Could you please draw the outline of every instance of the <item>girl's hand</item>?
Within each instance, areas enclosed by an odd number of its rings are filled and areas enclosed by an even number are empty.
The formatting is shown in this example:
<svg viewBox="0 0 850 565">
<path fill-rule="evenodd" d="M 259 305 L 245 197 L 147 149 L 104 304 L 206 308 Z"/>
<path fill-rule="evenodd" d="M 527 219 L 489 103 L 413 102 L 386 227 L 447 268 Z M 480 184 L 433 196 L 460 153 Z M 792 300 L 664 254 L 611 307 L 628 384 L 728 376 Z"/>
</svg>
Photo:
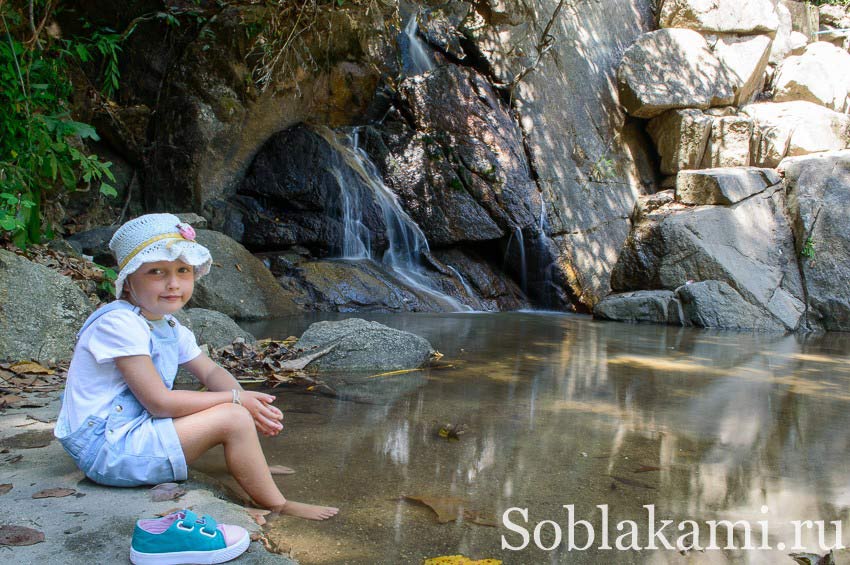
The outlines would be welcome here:
<svg viewBox="0 0 850 565">
<path fill-rule="evenodd" d="M 283 427 L 282 422 L 283 414 L 278 408 L 272 405 L 275 399 L 275 396 L 263 393 L 242 390 L 240 393 L 240 400 L 243 406 L 251 413 L 258 431 L 267 436 L 273 436 L 279 434 Z"/>
</svg>

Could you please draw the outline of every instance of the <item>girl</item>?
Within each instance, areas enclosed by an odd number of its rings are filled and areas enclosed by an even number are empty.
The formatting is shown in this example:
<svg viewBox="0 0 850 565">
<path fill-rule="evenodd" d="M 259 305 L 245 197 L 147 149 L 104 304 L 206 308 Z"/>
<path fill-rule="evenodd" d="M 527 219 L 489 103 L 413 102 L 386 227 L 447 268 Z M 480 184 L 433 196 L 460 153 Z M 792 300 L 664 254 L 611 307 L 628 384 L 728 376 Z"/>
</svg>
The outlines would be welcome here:
<svg viewBox="0 0 850 565">
<path fill-rule="evenodd" d="M 55 434 L 84 474 L 99 484 L 129 486 L 186 480 L 187 465 L 214 446 L 223 444 L 228 470 L 256 503 L 273 511 L 313 520 L 323 520 L 336 515 L 339 509 L 296 502 L 286 499 L 274 483 L 259 442 L 257 431 L 271 437 L 282 431 L 282 412 L 272 405 L 275 396 L 243 390 L 234 377 L 199 350 L 193 334 L 173 317 L 191 298 L 195 280 L 208 273 L 212 262 L 209 251 L 195 241 L 195 231 L 172 214 L 149 214 L 125 223 L 108 243 L 120 268 L 115 284 L 116 300 L 92 313 L 78 334 Z M 172 390 L 178 364 L 191 372 L 209 391 Z"/>
</svg>

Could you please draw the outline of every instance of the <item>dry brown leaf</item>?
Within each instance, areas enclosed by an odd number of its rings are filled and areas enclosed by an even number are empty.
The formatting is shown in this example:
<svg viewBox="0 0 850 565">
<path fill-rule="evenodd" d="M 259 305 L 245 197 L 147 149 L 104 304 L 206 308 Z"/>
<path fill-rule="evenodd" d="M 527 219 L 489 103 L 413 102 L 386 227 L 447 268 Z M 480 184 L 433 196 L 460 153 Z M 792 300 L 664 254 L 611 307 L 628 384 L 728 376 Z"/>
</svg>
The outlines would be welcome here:
<svg viewBox="0 0 850 565">
<path fill-rule="evenodd" d="M 430 497 L 410 496 L 404 495 L 405 499 L 421 503 L 432 509 L 437 515 L 437 519 L 438 523 L 447 523 L 455 520 L 461 515 L 463 507 L 465 503 L 463 499 L 451 497 Z"/>
<path fill-rule="evenodd" d="M 250 538 L 252 542 L 260 541 L 265 538 L 261 532 L 252 532 L 250 536 Z"/>
<path fill-rule="evenodd" d="M 176 483 L 163 483 L 157 485 L 150 490 L 151 500 L 155 502 L 160 502 L 170 500 L 174 500 L 187 493 Z"/>
<path fill-rule="evenodd" d="M 23 546 L 36 544 L 44 541 L 44 535 L 42 532 L 22 526 L 12 525 L 0 525 L 0 546 L 4 545 L 15 546 Z"/>
<path fill-rule="evenodd" d="M 240 273 L 243 272 L 242 266 L 241 265 L 237 263 L 236 265 L 235 263 L 235 267 Z"/>
<path fill-rule="evenodd" d="M 267 510 L 254 508 L 245 508 L 245 510 L 252 518 L 258 525 L 263 526 L 266 522 L 265 516 L 271 513 Z"/>
<path fill-rule="evenodd" d="M 0 406 L 6 406 L 14 404 L 19 402 L 24 399 L 22 397 L 14 395 L 0 395 Z"/>
<path fill-rule="evenodd" d="M 473 560 L 462 555 L 451 555 L 449 556 L 442 556 L 426 559 L 422 565 L 502 565 L 502 560 L 492 559 Z"/>
<path fill-rule="evenodd" d="M 272 475 L 290 475 L 295 474 L 296 471 L 293 469 L 285 466 L 279 465 L 269 466 L 269 469 Z"/>
<path fill-rule="evenodd" d="M 12 491 L 13 485 L 11 484 L 0 484 L 0 495 L 1 495 L 8 493 L 11 489 Z"/>
<path fill-rule="evenodd" d="M 21 361 L 10 366 L 9 369 L 17 374 L 39 374 L 52 375 L 56 372 L 37 363 L 29 361 Z"/>
<path fill-rule="evenodd" d="M 66 488 L 59 487 L 55 488 L 51 488 L 42 490 L 33 494 L 32 499 L 51 498 L 59 498 L 68 496 L 76 493 L 77 491 L 71 488 Z"/>
</svg>

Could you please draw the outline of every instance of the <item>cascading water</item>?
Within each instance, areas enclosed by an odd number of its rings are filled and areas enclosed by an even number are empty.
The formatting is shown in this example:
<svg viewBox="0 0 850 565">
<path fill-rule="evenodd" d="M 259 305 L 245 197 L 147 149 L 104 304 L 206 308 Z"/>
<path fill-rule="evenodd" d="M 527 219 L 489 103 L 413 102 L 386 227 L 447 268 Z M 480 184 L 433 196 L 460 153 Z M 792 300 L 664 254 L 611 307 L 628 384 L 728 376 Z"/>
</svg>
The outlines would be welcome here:
<svg viewBox="0 0 850 565">
<path fill-rule="evenodd" d="M 383 182 L 376 166 L 358 144 L 358 131 L 356 127 L 347 138 L 341 138 L 330 129 L 321 128 L 316 130 L 341 157 L 346 166 L 350 168 L 370 193 L 379 207 L 386 227 L 389 246 L 381 258 L 375 257 L 370 244 L 370 233 L 363 220 L 365 208 L 360 186 L 353 186 L 339 169 L 334 167 L 334 174 L 341 188 L 341 211 L 344 228 L 343 256 L 347 259 L 368 259 L 381 263 L 396 276 L 417 291 L 430 297 L 450 311 L 471 311 L 470 307 L 437 289 L 427 274 L 421 260 L 422 254 L 430 252 L 426 237 L 418 226 L 403 209 L 396 196 Z"/>
<path fill-rule="evenodd" d="M 412 13 L 405 26 L 402 33 L 403 41 L 402 40 L 403 63 L 405 75 L 411 76 L 423 73 L 431 70 L 435 67 L 430 54 L 425 43 L 418 37 L 418 11 Z"/>
<path fill-rule="evenodd" d="M 520 262 L 520 274 L 521 288 L 526 295 L 528 291 L 527 284 L 527 266 L 525 248 L 523 234 L 520 227 L 516 226 L 507 243 L 505 253 L 503 260 L 503 271 L 507 269 L 508 260 L 510 256 L 512 244 L 515 240 L 518 247 Z"/>
<path fill-rule="evenodd" d="M 541 265 L 542 277 L 541 294 L 540 299 L 544 307 L 550 307 L 555 302 L 552 296 L 552 292 L 554 285 L 552 274 L 553 263 L 543 264 L 543 259 L 549 256 L 548 245 L 549 239 L 547 235 L 547 220 L 545 200 L 541 196 L 541 209 L 538 230 L 538 237 L 537 241 L 538 251 L 538 257 Z"/>
</svg>

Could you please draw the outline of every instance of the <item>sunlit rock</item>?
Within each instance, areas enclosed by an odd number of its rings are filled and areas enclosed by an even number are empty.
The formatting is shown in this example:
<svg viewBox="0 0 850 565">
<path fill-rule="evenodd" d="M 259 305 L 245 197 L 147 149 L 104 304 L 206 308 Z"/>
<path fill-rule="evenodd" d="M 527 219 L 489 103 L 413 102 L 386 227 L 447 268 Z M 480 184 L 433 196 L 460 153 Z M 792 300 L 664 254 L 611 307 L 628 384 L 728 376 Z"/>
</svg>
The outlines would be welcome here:
<svg viewBox="0 0 850 565">
<path fill-rule="evenodd" d="M 823 41 L 809 44 L 801 55 L 789 57 L 780 64 L 773 80 L 774 98 L 776 102 L 795 100 L 802 100 L 816 103 L 839 112 L 845 112 L 850 106 L 850 53 L 829 43 Z"/>
<path fill-rule="evenodd" d="M 746 166 L 750 164 L 751 157 L 750 153 L 753 122 L 749 116 L 742 114 L 736 115 L 715 117 L 712 122 L 711 131 L 702 164 L 705 168 Z"/>
<path fill-rule="evenodd" d="M 703 37 L 695 31 L 683 29 L 662 29 L 642 35 L 625 53 L 618 69 L 618 78 L 620 101 L 631 115 L 643 118 L 651 118 L 670 108 L 703 108 L 732 104 L 739 79 L 712 53 Z"/>
<path fill-rule="evenodd" d="M 795 101 L 778 103 L 768 102 L 751 104 L 743 108 L 743 112 L 753 118 L 754 123 L 752 164 L 761 167 L 776 167 L 785 156 L 796 156 L 823 151 L 840 150 L 850 146 L 850 117 L 810 102 Z"/>
<path fill-rule="evenodd" d="M 747 34 L 770 32 L 776 31 L 779 21 L 774 2 L 766 0 L 662 0 L 659 17 L 659 28 L 685 28 L 708 32 L 736 33 Z"/>
<path fill-rule="evenodd" d="M 676 192 L 676 199 L 684 204 L 699 205 L 730 205 L 761 192 L 781 182 L 781 179 L 774 169 L 763 169 L 752 167 L 728 167 L 697 170 L 693 171 L 680 171 L 677 177 Z"/>
<path fill-rule="evenodd" d="M 811 327 L 842 331 L 850 331 L 850 271 L 850 150 L 784 159 L 779 166 L 784 169 L 788 195 L 788 205 L 808 301 L 808 317 Z"/>
<path fill-rule="evenodd" d="M 771 38 L 765 35 L 746 36 L 726 35 L 708 37 L 708 42 L 716 58 L 730 70 L 736 80 L 734 86 L 735 94 L 733 102 L 735 106 L 749 102 L 763 88 L 765 70 L 770 56 Z"/>
<path fill-rule="evenodd" d="M 661 160 L 660 165 L 661 172 L 665 174 L 673 174 L 680 170 L 698 168 L 702 162 L 711 131 L 712 119 L 701 111 L 696 109 L 669 110 L 650 120 L 647 126 L 647 130 L 655 144 Z"/>
</svg>

